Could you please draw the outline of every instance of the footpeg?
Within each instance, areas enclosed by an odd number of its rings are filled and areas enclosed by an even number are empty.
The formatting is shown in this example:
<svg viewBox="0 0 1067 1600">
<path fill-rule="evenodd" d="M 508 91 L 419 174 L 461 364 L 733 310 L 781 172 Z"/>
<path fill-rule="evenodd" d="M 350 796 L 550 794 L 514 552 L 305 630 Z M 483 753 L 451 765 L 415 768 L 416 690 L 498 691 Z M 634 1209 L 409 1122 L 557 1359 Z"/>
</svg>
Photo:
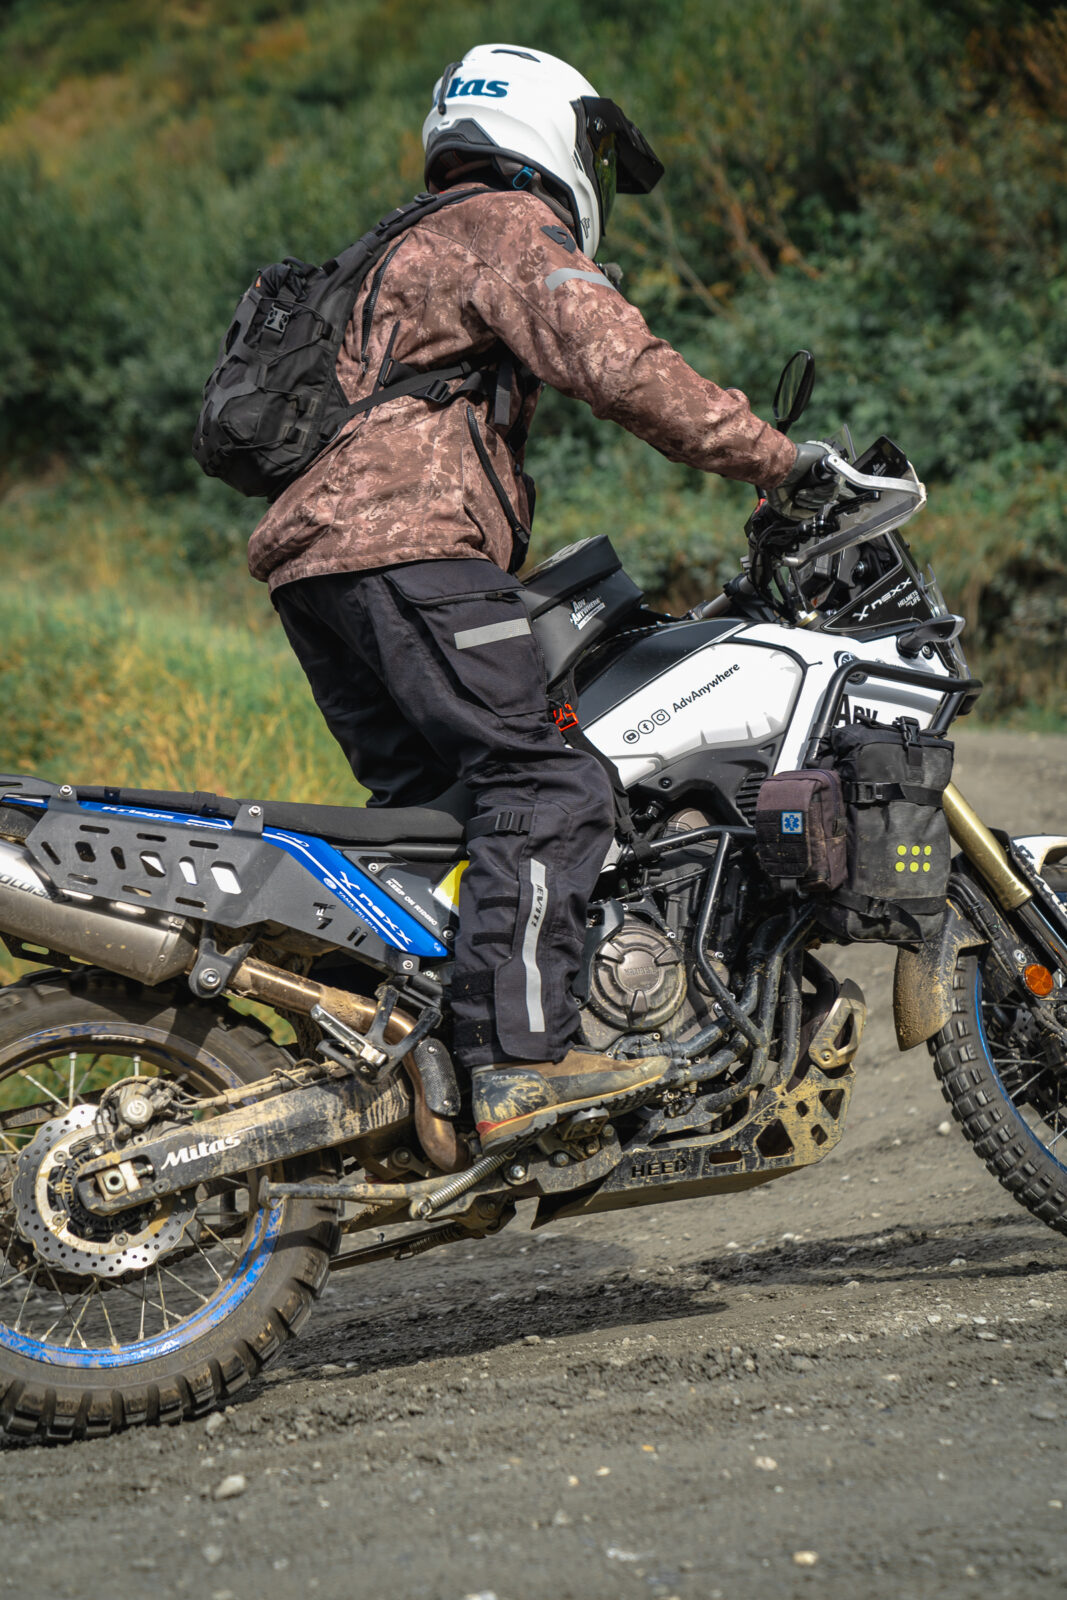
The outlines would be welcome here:
<svg viewBox="0 0 1067 1600">
<path fill-rule="evenodd" d="M 349 1057 L 354 1056 L 361 1065 L 361 1075 L 372 1081 L 378 1080 L 397 1064 L 442 1021 L 440 1010 L 432 1006 L 426 1008 L 410 1032 L 391 1042 L 386 1037 L 398 998 L 397 991 L 389 986 L 381 991 L 379 1004 L 365 1033 L 358 1032 L 318 1003 L 311 1008 L 310 1016 Z M 324 1042 L 319 1047 L 319 1053 L 335 1061 L 339 1058 L 333 1048 Z"/>
</svg>

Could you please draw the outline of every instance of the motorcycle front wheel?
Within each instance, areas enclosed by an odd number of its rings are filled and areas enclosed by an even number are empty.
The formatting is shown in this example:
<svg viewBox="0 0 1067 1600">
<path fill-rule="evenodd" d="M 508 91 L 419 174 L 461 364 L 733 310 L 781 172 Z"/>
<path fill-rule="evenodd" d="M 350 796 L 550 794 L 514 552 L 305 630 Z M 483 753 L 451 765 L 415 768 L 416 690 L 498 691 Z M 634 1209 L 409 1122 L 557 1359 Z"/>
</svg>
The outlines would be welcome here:
<svg viewBox="0 0 1067 1600">
<path fill-rule="evenodd" d="M 0 990 L 0 1427 L 13 1435 L 57 1441 L 104 1434 L 138 1423 L 177 1422 L 221 1405 L 243 1386 L 303 1323 L 324 1283 L 338 1236 L 335 1211 L 328 1203 L 291 1198 L 259 1204 L 259 1172 L 244 1173 L 105 1219 L 80 1206 L 71 1177 L 78 1151 L 93 1138 L 95 1110 L 103 1090 L 122 1079 L 163 1077 L 202 1097 L 252 1081 L 292 1062 L 259 1024 L 164 990 L 146 989 L 101 972 L 37 973 Z M 330 1173 L 326 1156 L 287 1165 L 287 1179 Z"/>
<path fill-rule="evenodd" d="M 953 1015 L 946 1027 L 929 1042 L 936 1073 L 961 1129 L 991 1172 L 1019 1204 L 1055 1230 L 1067 1234 L 1067 1045 L 1039 1026 L 1018 984 L 1008 985 L 986 950 L 958 956 L 953 982 Z M 1059 1006 L 1059 1014 L 1067 1026 L 1067 1006 Z"/>
</svg>

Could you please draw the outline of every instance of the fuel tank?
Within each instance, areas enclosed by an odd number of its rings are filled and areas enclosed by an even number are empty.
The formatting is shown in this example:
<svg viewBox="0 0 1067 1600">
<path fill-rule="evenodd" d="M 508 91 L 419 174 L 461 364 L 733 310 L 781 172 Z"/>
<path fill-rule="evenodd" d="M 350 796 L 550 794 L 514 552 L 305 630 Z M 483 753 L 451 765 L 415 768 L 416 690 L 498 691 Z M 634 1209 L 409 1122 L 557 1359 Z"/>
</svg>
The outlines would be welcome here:
<svg viewBox="0 0 1067 1600">
<path fill-rule="evenodd" d="M 633 636 L 583 688 L 576 708 L 586 735 L 617 767 L 626 787 L 644 782 L 692 754 L 705 751 L 711 766 L 716 755 L 734 757 L 747 746 L 757 752 L 773 745 L 787 728 L 804 678 L 805 665 L 798 653 L 770 643 L 750 640 L 736 620 L 716 619 L 661 626 Z"/>
</svg>

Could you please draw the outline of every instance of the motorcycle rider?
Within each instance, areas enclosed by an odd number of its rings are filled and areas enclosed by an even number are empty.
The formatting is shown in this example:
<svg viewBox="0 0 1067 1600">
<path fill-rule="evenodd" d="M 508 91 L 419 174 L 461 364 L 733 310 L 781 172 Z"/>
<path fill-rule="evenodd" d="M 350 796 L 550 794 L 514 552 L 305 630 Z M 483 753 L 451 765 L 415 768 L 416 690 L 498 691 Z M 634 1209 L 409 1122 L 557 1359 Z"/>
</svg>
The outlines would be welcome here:
<svg viewBox="0 0 1067 1600">
<path fill-rule="evenodd" d="M 582 1051 L 572 986 L 582 954 L 587 903 L 613 837 L 612 789 L 597 759 L 566 744 L 549 713 L 542 662 L 513 575 L 525 556 L 533 505 L 532 486 L 522 471 L 524 445 L 542 383 L 551 384 L 657 447 L 669 459 L 768 488 L 785 511 L 826 448 L 797 447 L 752 414 L 744 394 L 706 381 L 648 327 L 593 261 L 617 191 L 648 192 L 664 170 L 640 132 L 574 68 L 542 51 L 500 44 L 477 46 L 441 74 L 423 130 L 427 184 L 434 193 L 457 186 L 482 191 L 417 222 L 395 242 L 359 293 L 338 360 L 337 378 L 349 402 L 362 400 L 404 366 L 419 371 L 467 360 L 477 369 L 437 401 L 401 396 L 359 415 L 270 508 L 250 539 L 249 570 L 266 582 L 320 709 L 374 805 L 424 805 L 460 780 L 473 795 L 468 866 L 461 883 L 451 999 L 456 1057 L 472 1074 L 474 1116 L 484 1151 L 500 1150 L 579 1109 L 603 1105 L 616 1112 L 646 1097 L 667 1066 L 666 1058 L 624 1061 Z"/>
</svg>

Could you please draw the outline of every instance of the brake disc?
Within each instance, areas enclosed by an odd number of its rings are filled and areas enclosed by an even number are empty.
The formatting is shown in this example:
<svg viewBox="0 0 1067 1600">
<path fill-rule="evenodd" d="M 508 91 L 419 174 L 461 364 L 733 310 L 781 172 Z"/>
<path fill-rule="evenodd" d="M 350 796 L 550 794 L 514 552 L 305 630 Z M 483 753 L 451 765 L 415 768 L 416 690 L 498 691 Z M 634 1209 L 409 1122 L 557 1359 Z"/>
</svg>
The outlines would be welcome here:
<svg viewBox="0 0 1067 1600">
<path fill-rule="evenodd" d="M 71 1152 L 91 1135 L 97 1108 L 85 1103 L 46 1123 L 20 1155 L 13 1188 L 17 1228 L 41 1260 L 75 1274 L 109 1278 L 144 1269 L 178 1246 L 197 1206 L 194 1193 L 172 1195 L 106 1218 L 94 1215 L 81 1204 L 76 1194 L 76 1168 Z"/>
</svg>

